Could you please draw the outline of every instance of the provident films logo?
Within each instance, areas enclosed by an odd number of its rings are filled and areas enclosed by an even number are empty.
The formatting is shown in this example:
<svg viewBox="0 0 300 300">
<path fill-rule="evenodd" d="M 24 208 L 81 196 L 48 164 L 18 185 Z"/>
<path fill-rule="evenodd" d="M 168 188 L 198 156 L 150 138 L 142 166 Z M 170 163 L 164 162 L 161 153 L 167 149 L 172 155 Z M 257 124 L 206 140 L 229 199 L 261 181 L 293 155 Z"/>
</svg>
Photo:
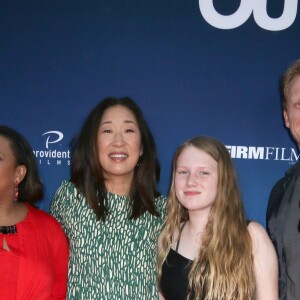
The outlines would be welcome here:
<svg viewBox="0 0 300 300">
<path fill-rule="evenodd" d="M 44 139 L 44 147 L 38 150 L 34 150 L 34 154 L 36 158 L 39 165 L 54 165 L 59 166 L 66 165 L 70 165 L 70 150 L 68 149 L 64 150 L 62 146 L 62 142 L 64 138 L 64 134 L 60 131 L 53 130 L 45 132 L 41 135 Z"/>
</svg>

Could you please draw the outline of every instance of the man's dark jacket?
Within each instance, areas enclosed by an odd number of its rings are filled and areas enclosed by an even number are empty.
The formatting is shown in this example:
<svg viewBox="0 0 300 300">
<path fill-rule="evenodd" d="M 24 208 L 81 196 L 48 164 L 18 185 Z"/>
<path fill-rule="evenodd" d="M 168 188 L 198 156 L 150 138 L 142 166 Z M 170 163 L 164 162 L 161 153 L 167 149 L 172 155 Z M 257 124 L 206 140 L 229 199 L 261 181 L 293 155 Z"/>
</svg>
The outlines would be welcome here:
<svg viewBox="0 0 300 300">
<path fill-rule="evenodd" d="M 278 256 L 279 264 L 279 273 L 280 271 L 279 281 L 280 299 L 285 299 L 286 287 L 286 274 L 285 259 L 283 245 L 283 236 L 284 222 L 286 217 L 286 213 L 292 197 L 294 191 L 295 183 L 297 179 L 300 174 L 300 163 L 297 163 L 293 166 L 286 172 L 285 177 L 281 178 L 275 185 L 272 190 L 269 199 L 266 218 L 267 220 L 267 231 L 275 247 Z M 300 200 L 300 193 L 299 198 Z"/>
</svg>

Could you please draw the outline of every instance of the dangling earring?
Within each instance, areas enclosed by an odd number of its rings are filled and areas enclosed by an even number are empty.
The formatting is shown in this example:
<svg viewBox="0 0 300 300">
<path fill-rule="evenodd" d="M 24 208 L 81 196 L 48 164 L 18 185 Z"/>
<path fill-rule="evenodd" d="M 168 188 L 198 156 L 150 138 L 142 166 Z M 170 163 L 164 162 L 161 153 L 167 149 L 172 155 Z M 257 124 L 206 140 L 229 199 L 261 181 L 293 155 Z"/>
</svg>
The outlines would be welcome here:
<svg viewBox="0 0 300 300">
<path fill-rule="evenodd" d="M 16 202 L 18 200 L 19 192 L 19 184 L 18 180 L 15 181 L 14 190 L 14 201 Z"/>
</svg>

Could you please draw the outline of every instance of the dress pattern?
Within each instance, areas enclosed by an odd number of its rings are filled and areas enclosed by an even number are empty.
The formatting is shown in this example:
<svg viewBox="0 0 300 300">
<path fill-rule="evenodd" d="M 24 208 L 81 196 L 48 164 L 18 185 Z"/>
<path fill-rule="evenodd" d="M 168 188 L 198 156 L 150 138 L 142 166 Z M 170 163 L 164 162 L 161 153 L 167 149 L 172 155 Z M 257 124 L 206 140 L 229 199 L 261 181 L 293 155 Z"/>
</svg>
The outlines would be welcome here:
<svg viewBox="0 0 300 300">
<path fill-rule="evenodd" d="M 128 216 L 130 212 L 129 197 L 108 193 L 108 203 L 109 215 L 105 222 L 97 221 L 94 213 L 83 196 L 79 193 L 74 185 L 68 181 L 63 181 L 56 193 L 51 206 L 51 213 L 62 225 L 70 241 L 70 255 L 68 281 L 68 299 L 108 299 L 112 300 L 129 299 L 158 299 L 156 277 L 156 266 L 157 238 L 161 231 L 166 214 L 166 198 L 162 196 L 155 199 L 156 208 L 160 214 L 159 218 L 146 212 L 136 220 L 130 220 Z"/>
</svg>

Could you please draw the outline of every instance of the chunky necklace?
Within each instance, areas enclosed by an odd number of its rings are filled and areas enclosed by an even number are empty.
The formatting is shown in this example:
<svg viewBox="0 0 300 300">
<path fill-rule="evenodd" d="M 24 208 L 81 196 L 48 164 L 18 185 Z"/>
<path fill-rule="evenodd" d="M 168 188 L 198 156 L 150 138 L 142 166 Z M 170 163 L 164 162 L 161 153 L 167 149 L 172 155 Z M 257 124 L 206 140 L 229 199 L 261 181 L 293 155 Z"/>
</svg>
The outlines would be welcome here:
<svg viewBox="0 0 300 300">
<path fill-rule="evenodd" d="M 13 226 L 0 226 L 0 233 L 3 234 L 17 234 L 17 229 L 16 225 L 11 225 Z"/>
</svg>

